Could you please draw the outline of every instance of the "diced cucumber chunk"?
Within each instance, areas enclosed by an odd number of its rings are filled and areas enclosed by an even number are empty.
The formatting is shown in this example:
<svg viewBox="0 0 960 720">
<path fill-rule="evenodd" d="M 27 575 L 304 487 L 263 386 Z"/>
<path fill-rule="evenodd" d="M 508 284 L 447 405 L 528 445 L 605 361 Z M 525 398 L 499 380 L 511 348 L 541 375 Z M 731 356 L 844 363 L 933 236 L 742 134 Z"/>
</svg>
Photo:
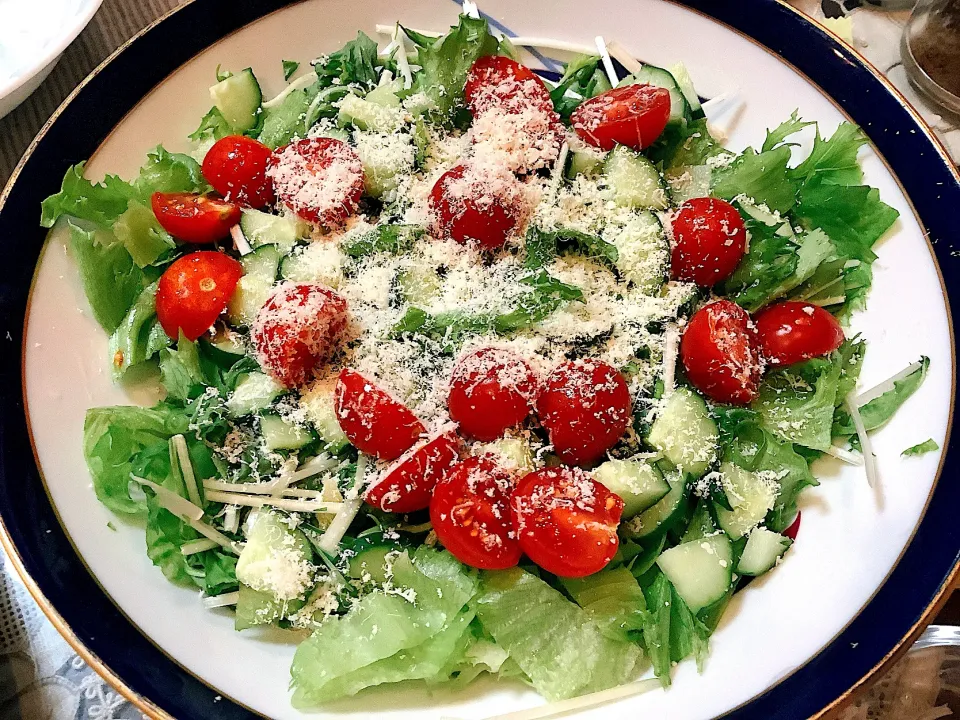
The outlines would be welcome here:
<svg viewBox="0 0 960 720">
<path fill-rule="evenodd" d="M 651 426 L 647 441 L 683 472 L 697 477 L 701 476 L 718 457 L 719 431 L 715 422 L 709 415 L 706 405 L 702 398 L 690 389 L 681 387 L 675 389 L 667 398 L 664 406 Z"/>
<path fill-rule="evenodd" d="M 299 586 L 306 583 L 296 583 L 295 578 L 302 577 L 310 570 L 313 557 L 313 548 L 309 541 L 300 530 L 292 527 L 288 516 L 272 509 L 262 509 L 257 512 L 246 533 L 246 543 L 237 561 L 236 574 L 238 580 L 252 589 L 270 594 L 274 599 L 283 602 L 300 598 L 308 588 Z"/>
<path fill-rule="evenodd" d="M 233 327 L 247 327 L 252 324 L 257 314 L 273 291 L 273 280 L 267 280 L 255 275 L 246 275 L 241 277 L 227 307 L 227 320 Z"/>
<path fill-rule="evenodd" d="M 295 450 L 301 448 L 314 441 L 317 437 L 309 429 L 286 421 L 279 416 L 270 414 L 261 417 L 261 431 L 266 449 L 272 451 L 280 449 L 289 450 Z"/>
<path fill-rule="evenodd" d="M 655 293 L 660 289 L 667 278 L 670 256 L 669 246 L 661 222 L 654 213 L 645 210 L 629 220 L 622 227 L 609 229 L 604 232 L 604 237 L 614 244 L 618 252 L 616 265 L 626 280 L 632 283 L 642 292 L 649 294 Z"/>
<path fill-rule="evenodd" d="M 602 169 L 613 201 L 622 206 L 640 209 L 664 209 L 670 204 L 666 183 L 655 166 L 644 156 L 624 146 L 617 146 L 607 155 Z"/>
<path fill-rule="evenodd" d="M 623 518 L 629 518 L 653 506 L 670 491 L 670 486 L 657 468 L 647 462 L 623 460 L 608 460 L 593 471 L 594 478 L 612 492 L 621 497 L 624 501 Z"/>
<path fill-rule="evenodd" d="M 364 186 L 366 194 L 378 198 L 398 187 L 402 175 L 413 170 L 416 154 L 416 149 L 409 134 L 403 133 L 373 133 L 355 132 L 354 136 L 357 153 L 360 157 L 364 173 Z"/>
<path fill-rule="evenodd" d="M 210 88 L 211 99 L 224 118 L 236 132 L 243 132 L 254 127 L 257 123 L 262 100 L 262 94 L 261 89 L 252 69 L 248 68 L 219 82 Z"/>
<path fill-rule="evenodd" d="M 403 125 L 405 113 L 399 106 L 391 107 L 379 102 L 372 102 L 350 93 L 338 102 L 338 120 L 341 125 L 352 125 L 358 129 L 386 133 L 393 133 Z"/>
<path fill-rule="evenodd" d="M 733 567 L 731 542 L 725 535 L 720 534 L 682 544 L 663 552 L 657 560 L 657 564 L 672 584 L 691 611 L 695 613 L 721 599 L 729 588 L 732 580 Z"/>
<path fill-rule="evenodd" d="M 588 148 L 587 149 L 572 151 L 565 174 L 568 179 L 572 179 L 580 174 L 591 175 L 595 174 L 601 170 L 605 157 L 604 153 Z"/>
<path fill-rule="evenodd" d="M 775 503 L 779 492 L 779 486 L 777 482 L 741 468 L 733 463 L 723 462 L 720 467 L 724 491 L 732 510 L 721 507 L 716 508 L 717 519 L 722 529 L 733 539 L 738 539 L 745 535 L 762 522 Z"/>
<path fill-rule="evenodd" d="M 330 451 L 337 452 L 348 444 L 348 439 L 342 430 L 336 416 L 334 401 L 334 393 L 336 382 L 336 378 L 329 378 L 316 381 L 301 397 L 300 406 L 305 410 L 307 418 L 312 424 L 320 438 L 326 443 Z"/>
<path fill-rule="evenodd" d="M 669 67 L 669 71 L 679 87 L 689 107 L 692 119 L 694 120 L 701 119 L 705 117 L 698 94 L 695 89 L 694 85 L 687 69 L 683 63 L 677 63 Z"/>
<path fill-rule="evenodd" d="M 619 86 L 631 84 L 646 84 L 666 89 L 670 95 L 670 113 L 668 122 L 682 122 L 689 116 L 689 108 L 685 96 L 678 82 L 671 72 L 663 68 L 645 64 L 640 70 L 621 81 Z"/>
<path fill-rule="evenodd" d="M 710 508 L 711 504 L 707 501 L 700 501 L 696 508 L 689 524 L 681 539 L 681 543 L 684 543 L 699 539 L 714 534 L 717 529 Z"/>
<path fill-rule="evenodd" d="M 298 598 L 284 601 L 278 600 L 271 592 L 254 589 L 242 583 L 239 588 L 239 599 L 236 607 L 235 622 L 235 629 L 239 631 L 260 625 L 272 624 L 282 619 L 291 617 L 304 606 L 304 601 Z"/>
<path fill-rule="evenodd" d="M 712 168 L 707 165 L 688 165 L 670 169 L 666 174 L 666 178 L 670 186 L 671 198 L 674 204 L 679 205 L 690 199 L 708 196 L 712 175 Z"/>
<path fill-rule="evenodd" d="M 338 243 L 324 240 L 319 240 L 298 248 L 290 255 L 283 259 L 280 268 L 280 274 L 282 278 L 296 282 L 316 282 L 334 289 L 339 287 L 343 279 L 343 266 L 344 256 Z"/>
<path fill-rule="evenodd" d="M 299 238 L 306 234 L 306 225 L 291 215 L 275 215 L 257 210 L 246 208 L 242 212 L 240 227 L 245 237 L 252 247 L 256 248 L 270 244 L 275 245 L 284 252 L 289 252 L 294 246 Z"/>
<path fill-rule="evenodd" d="M 380 105 L 384 107 L 397 108 L 401 106 L 401 101 L 397 93 L 403 91 L 403 82 L 398 78 L 390 82 L 378 86 L 369 92 L 364 98 L 366 101 Z"/>
<path fill-rule="evenodd" d="M 415 306 L 421 307 L 430 303 L 439 295 L 442 287 L 443 281 L 434 268 L 424 265 L 417 265 L 405 268 L 397 275 L 397 284 L 399 292 L 403 301 Z"/>
<path fill-rule="evenodd" d="M 240 261 L 245 275 L 257 276 L 272 283 L 276 278 L 282 252 L 274 245 L 262 245 L 250 253 L 242 257 Z"/>
<path fill-rule="evenodd" d="M 334 126 L 330 126 L 321 128 L 318 124 L 311 132 L 311 135 L 315 137 L 322 137 L 335 139 L 345 143 L 350 143 L 350 134 L 346 129 Z"/>
<path fill-rule="evenodd" d="M 750 533 L 737 567 L 737 572 L 743 575 L 754 576 L 762 575 L 773 568 L 792 543 L 790 539 L 778 533 L 773 532 L 765 528 L 758 527 Z"/>
<path fill-rule="evenodd" d="M 227 411 L 231 417 L 240 417 L 254 413 L 266 408 L 281 394 L 285 391 L 284 386 L 271 377 L 261 372 L 251 372 L 240 379 L 236 387 L 226 402 Z"/>
<path fill-rule="evenodd" d="M 504 437 L 475 448 L 475 452 L 487 453 L 493 456 L 505 469 L 523 472 L 528 472 L 534 469 L 533 457 L 528 442 L 520 438 Z"/>
<path fill-rule="evenodd" d="M 387 581 L 392 559 L 398 555 L 398 547 L 389 545 L 376 545 L 359 552 L 349 560 L 347 575 L 351 578 L 361 580 L 369 579 L 377 583 L 383 583 Z"/>
<path fill-rule="evenodd" d="M 687 506 L 687 483 L 683 475 L 670 477 L 668 481 L 670 487 L 668 493 L 654 505 L 633 518 L 624 526 L 626 534 L 637 539 L 668 531 L 684 514 Z"/>
</svg>

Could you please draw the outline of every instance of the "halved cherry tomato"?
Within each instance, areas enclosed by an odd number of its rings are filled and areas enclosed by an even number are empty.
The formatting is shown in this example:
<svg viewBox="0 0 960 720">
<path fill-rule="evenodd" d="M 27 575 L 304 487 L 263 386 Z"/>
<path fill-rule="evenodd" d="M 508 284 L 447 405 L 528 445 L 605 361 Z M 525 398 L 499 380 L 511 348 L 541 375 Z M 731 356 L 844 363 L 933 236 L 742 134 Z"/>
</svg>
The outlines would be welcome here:
<svg viewBox="0 0 960 720">
<path fill-rule="evenodd" d="M 749 404 L 756 396 L 761 375 L 761 361 L 756 339 L 756 332 L 746 311 L 734 302 L 727 300 L 718 300 L 698 310 L 688 322 L 681 341 L 680 354 L 688 378 L 698 389 L 717 402 L 741 405 Z"/>
<path fill-rule="evenodd" d="M 623 435 L 631 419 L 631 398 L 624 378 L 617 369 L 599 360 L 587 358 L 563 363 L 552 370 L 545 380 L 537 402 L 537 412 L 541 423 L 548 432 L 554 452 L 566 463 L 573 465 L 588 465 L 600 459 Z"/>
<path fill-rule="evenodd" d="M 454 367 L 451 378 L 448 405 L 451 419 L 458 423 L 461 432 L 469 437 L 483 441 L 491 441 L 501 437 L 506 429 L 520 424 L 530 413 L 537 390 L 536 378 L 527 362 L 513 352 L 497 348 L 482 348 L 461 358 Z"/>
<path fill-rule="evenodd" d="M 333 138 L 306 138 L 294 142 L 276 151 L 270 161 L 267 176 L 272 180 L 277 197 L 301 218 L 330 227 L 341 224 L 356 211 L 364 186 L 363 166 L 357 153 L 346 143 Z"/>
<path fill-rule="evenodd" d="M 661 134 L 666 126 L 670 113 L 670 98 L 668 90 L 648 85 L 634 84 L 613 89 L 586 100 L 578 106 L 571 116 L 571 126 L 584 141 L 605 150 L 611 150 L 617 143 L 637 150 L 641 150 L 652 144 Z"/>
<path fill-rule="evenodd" d="M 510 514 L 510 498 L 514 483 L 513 477 L 491 457 L 486 455 L 469 458 L 455 465 L 437 485 L 430 503 L 431 522 L 439 540 L 447 550 L 462 562 L 473 567 L 491 570 L 511 568 L 518 563 L 522 553 L 514 532 Z"/>
<path fill-rule="evenodd" d="M 340 373 L 335 387 L 334 398 L 335 413 L 341 428 L 349 440 L 359 451 L 373 455 L 382 460 L 393 460 L 413 446 L 425 431 L 423 424 L 408 408 L 359 373 L 345 367 Z"/>
<path fill-rule="evenodd" d="M 462 443 L 451 426 L 436 435 L 417 444 L 404 453 L 365 494 L 364 501 L 387 512 L 408 513 L 427 508 L 431 502 L 431 496 L 435 486 L 457 461 Z"/>
<path fill-rule="evenodd" d="M 523 216 L 522 199 L 523 186 L 505 166 L 500 173 L 493 169 L 481 168 L 471 165 L 458 165 L 445 173 L 436 182 L 431 191 L 429 202 L 435 223 L 435 231 L 438 237 L 452 239 L 460 243 L 477 242 L 482 248 L 491 250 L 501 247 L 511 235 L 517 232 Z"/>
<path fill-rule="evenodd" d="M 347 301 L 341 296 L 323 285 L 312 283 L 284 283 L 276 288 L 258 312 L 251 328 L 251 338 L 260 366 L 287 387 L 299 387 L 308 381 L 319 364 L 333 353 L 336 340 L 345 328 L 347 320 Z"/>
<path fill-rule="evenodd" d="M 844 340 L 844 332 L 835 317 L 821 307 L 810 303 L 797 301 L 787 301 L 770 306 L 756 315 L 755 322 L 761 351 L 770 364 L 788 365 L 829 354 L 841 346 Z"/>
<path fill-rule="evenodd" d="M 671 222 L 674 239 L 672 252 L 671 267 L 673 279 L 692 282 L 705 287 L 710 287 L 730 276 L 735 270 L 746 250 L 746 232 L 743 220 L 735 208 L 724 200 L 703 197 L 688 200 L 681 205 Z"/>
<path fill-rule="evenodd" d="M 202 244 L 215 242 L 229 234 L 231 227 L 240 221 L 241 209 L 239 205 L 225 201 L 219 198 L 193 193 L 165 193 L 155 192 L 151 197 L 151 206 L 160 225 L 175 238 L 189 243 Z"/>
<path fill-rule="evenodd" d="M 531 105 L 553 109 L 549 91 L 542 80 L 529 68 L 504 56 L 486 56 L 475 61 L 468 73 L 464 89 L 465 101 L 474 117 L 482 113 L 492 109 L 508 112 L 520 111 Z"/>
<path fill-rule="evenodd" d="M 784 530 L 782 534 L 790 539 L 795 541 L 797 537 L 801 524 L 801 517 L 802 513 L 798 511 L 797 515 L 789 527 Z"/>
<path fill-rule="evenodd" d="M 172 263 L 160 277 L 156 294 L 156 310 L 158 319 L 166 334 L 172 339 L 177 340 L 181 330 L 187 339 L 194 341 L 208 330 L 227 306 L 243 271 L 241 264 L 223 253 L 212 251 L 199 251 L 182 256 Z"/>
<path fill-rule="evenodd" d="M 273 186 L 266 174 L 268 161 L 273 154 L 270 148 L 256 140 L 245 136 L 235 135 L 225 137 L 215 143 L 208 151 L 204 158 L 201 169 L 204 176 L 217 192 L 229 201 L 257 209 L 273 201 Z"/>
<path fill-rule="evenodd" d="M 623 500 L 578 468 L 556 467 L 534 471 L 520 480 L 511 497 L 511 513 L 516 534 L 521 548 L 532 561 L 542 568 L 561 577 L 582 577 L 602 570 L 615 555 L 619 545 L 617 530 L 623 510 Z"/>
</svg>

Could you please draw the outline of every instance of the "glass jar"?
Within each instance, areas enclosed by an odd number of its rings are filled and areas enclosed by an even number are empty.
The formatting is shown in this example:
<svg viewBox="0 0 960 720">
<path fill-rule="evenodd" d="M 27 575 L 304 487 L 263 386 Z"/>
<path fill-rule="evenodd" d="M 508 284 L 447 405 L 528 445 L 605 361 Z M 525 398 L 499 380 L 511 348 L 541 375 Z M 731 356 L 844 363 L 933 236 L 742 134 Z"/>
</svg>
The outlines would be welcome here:
<svg viewBox="0 0 960 720">
<path fill-rule="evenodd" d="M 901 55 L 909 80 L 919 91 L 940 108 L 960 117 L 960 0 L 919 0 L 905 28 L 901 46 Z"/>
</svg>

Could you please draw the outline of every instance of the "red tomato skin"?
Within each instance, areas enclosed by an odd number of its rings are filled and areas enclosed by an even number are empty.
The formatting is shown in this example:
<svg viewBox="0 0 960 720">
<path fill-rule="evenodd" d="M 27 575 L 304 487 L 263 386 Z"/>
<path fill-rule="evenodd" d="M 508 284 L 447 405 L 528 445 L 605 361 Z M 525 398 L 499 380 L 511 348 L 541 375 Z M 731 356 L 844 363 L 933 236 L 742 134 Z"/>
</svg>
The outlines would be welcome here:
<svg viewBox="0 0 960 720">
<path fill-rule="evenodd" d="M 553 104 L 548 90 L 542 79 L 527 67 L 505 56 L 486 56 L 475 61 L 468 73 L 464 89 L 465 101 L 474 117 L 491 109 L 508 112 L 517 111 L 528 105 L 535 105 L 553 110 Z"/>
<path fill-rule="evenodd" d="M 716 402 L 738 405 L 748 405 L 756 396 L 762 372 L 761 357 L 757 347 L 756 332 L 746 311 L 734 302 L 727 300 L 719 300 L 703 307 L 695 313 L 686 326 L 680 345 L 680 356 L 688 378 L 699 390 Z"/>
<path fill-rule="evenodd" d="M 284 283 L 277 287 L 258 312 L 250 331 L 256 357 L 262 368 L 288 388 L 300 387 L 309 381 L 317 367 L 332 354 L 337 340 L 346 327 L 348 311 L 347 300 L 327 287 L 314 283 Z"/>
<path fill-rule="evenodd" d="M 448 402 L 448 407 L 451 419 L 458 423 L 461 433 L 473 439 L 488 442 L 501 437 L 507 429 L 519 425 L 529 416 L 537 393 L 537 383 L 535 375 L 526 361 L 515 353 L 502 349 L 489 347 L 482 348 L 459 359 L 452 372 Z"/>
<path fill-rule="evenodd" d="M 214 197 L 192 193 L 164 193 L 156 192 L 151 197 L 151 207 L 161 227 L 177 239 L 188 243 L 201 244 L 212 243 L 228 235 L 231 227 L 240 222 L 241 210 L 239 205 Z"/>
<path fill-rule="evenodd" d="M 543 383 L 537 402 L 537 413 L 541 423 L 548 432 L 553 449 L 563 462 L 572 465 L 589 465 L 600 459 L 623 435 L 632 417 L 632 403 L 625 380 L 617 369 L 599 360 L 588 358 L 563 363 L 552 370 Z"/>
<path fill-rule="evenodd" d="M 514 532 L 510 512 L 510 497 L 514 484 L 513 476 L 488 455 L 468 458 L 455 465 L 437 485 L 430 503 L 430 517 L 434 530 L 443 546 L 460 561 L 472 567 L 489 570 L 505 569 L 518 565 L 522 552 Z"/>
<path fill-rule="evenodd" d="M 623 500 L 578 468 L 556 467 L 533 471 L 520 480 L 511 497 L 511 516 L 521 549 L 539 567 L 561 577 L 582 577 L 602 570 L 615 555 L 619 545 L 617 530 L 623 511 Z"/>
<path fill-rule="evenodd" d="M 354 370 L 345 367 L 339 374 L 334 394 L 334 406 L 338 422 L 351 443 L 360 451 L 377 457 L 382 460 L 394 460 L 414 445 L 425 431 L 423 424 L 408 408 Z"/>
<path fill-rule="evenodd" d="M 814 304 L 797 301 L 786 301 L 764 308 L 755 318 L 760 350 L 771 365 L 789 365 L 829 354 L 841 346 L 844 341 L 844 332 L 836 318 L 824 309 Z"/>
<path fill-rule="evenodd" d="M 705 197 L 691 199 L 682 204 L 672 219 L 673 243 L 671 265 L 673 279 L 692 282 L 704 287 L 710 287 L 728 278 L 735 270 L 746 251 L 746 231 L 742 217 L 732 205 L 720 199 Z"/>
<path fill-rule="evenodd" d="M 156 308 L 158 320 L 166 333 L 172 340 L 177 340 L 181 331 L 187 339 L 194 341 L 210 329 L 221 313 L 225 310 L 243 272 L 241 264 L 223 253 L 212 251 L 198 251 L 180 257 L 165 270 L 159 281 L 156 296 Z"/>
<path fill-rule="evenodd" d="M 795 542 L 801 525 L 801 518 L 802 514 L 799 510 L 797 515 L 789 527 L 784 530 L 782 534 Z"/>
<path fill-rule="evenodd" d="M 242 135 L 226 136 L 215 143 L 208 151 L 204 158 L 201 169 L 205 178 L 216 191 L 227 200 L 250 208 L 260 208 L 272 202 L 274 198 L 272 184 L 266 174 L 268 162 L 272 155 L 271 149 L 257 140 Z"/>
<path fill-rule="evenodd" d="M 369 504 L 387 512 L 408 513 L 428 508 L 437 482 L 458 462 L 462 444 L 452 425 L 438 434 L 415 445 L 403 454 L 366 493 L 364 499 Z"/>
<path fill-rule="evenodd" d="M 610 151 L 616 144 L 624 145 L 635 150 L 641 150 L 652 144 L 661 134 L 666 126 L 670 113 L 670 96 L 667 90 L 649 85 L 633 84 L 607 91 L 582 102 L 571 115 L 571 126 L 586 143 Z"/>
<path fill-rule="evenodd" d="M 522 221 L 522 212 L 515 202 L 502 198 L 484 195 L 482 177 L 475 182 L 471 181 L 472 176 L 466 165 L 458 165 L 441 176 L 432 188 L 429 199 L 430 210 L 434 218 L 434 231 L 438 238 L 452 239 L 462 244 L 476 242 L 482 249 L 494 250 L 502 246 L 518 229 Z"/>
<path fill-rule="evenodd" d="M 364 174 L 360 158 L 350 145 L 334 138 L 305 138 L 278 149 L 270 159 L 267 174 L 272 181 L 275 193 L 280 200 L 302 219 L 328 227 L 339 226 L 356 211 L 364 189 Z M 324 205 L 317 205 L 303 199 L 300 191 L 312 181 L 322 182 L 325 174 L 339 183 L 335 193 Z M 284 165 L 295 172 L 283 172 Z"/>
</svg>

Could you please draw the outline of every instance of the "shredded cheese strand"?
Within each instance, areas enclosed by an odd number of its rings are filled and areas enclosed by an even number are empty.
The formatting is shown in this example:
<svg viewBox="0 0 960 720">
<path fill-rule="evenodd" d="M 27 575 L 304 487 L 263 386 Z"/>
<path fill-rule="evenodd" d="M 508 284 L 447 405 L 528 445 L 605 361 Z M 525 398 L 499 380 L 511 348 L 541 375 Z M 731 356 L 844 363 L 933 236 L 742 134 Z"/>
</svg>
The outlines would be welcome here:
<svg viewBox="0 0 960 720">
<path fill-rule="evenodd" d="M 679 349 L 680 335 L 678 327 L 675 323 L 671 323 L 666 326 L 664 334 L 663 368 L 662 375 L 664 387 L 662 397 L 666 398 L 674 391 L 676 383 L 675 379 L 676 373 L 676 366 L 679 354 Z"/>
<path fill-rule="evenodd" d="M 195 530 L 206 537 L 234 554 L 239 555 L 242 551 L 245 544 L 233 541 L 225 535 L 207 523 L 197 520 L 188 520 L 188 524 Z"/>
<path fill-rule="evenodd" d="M 172 442 L 176 452 L 182 478 L 185 485 L 188 496 L 191 502 L 198 506 L 202 506 L 203 502 L 189 455 L 189 451 L 184 436 L 179 434 L 172 437 Z"/>
<path fill-rule="evenodd" d="M 619 80 L 603 37 L 598 35 L 595 40 L 597 50 L 601 58 L 604 69 L 610 82 L 611 86 L 615 87 L 619 84 Z"/>
<path fill-rule="evenodd" d="M 316 81 L 317 77 L 316 73 L 312 71 L 300 76 L 288 84 L 280 93 L 270 100 L 263 102 L 261 106 L 265 109 L 269 109 L 280 105 L 287 96 L 293 92 L 305 89 L 309 87 Z"/>
<path fill-rule="evenodd" d="M 527 48 L 531 47 L 548 49 L 579 54 L 593 55 L 596 51 L 596 48 L 583 44 L 553 39 L 530 36 L 509 37 L 510 42 L 515 46 Z"/>
<path fill-rule="evenodd" d="M 239 602 L 239 591 L 235 591 L 215 596 L 211 596 L 202 598 L 202 603 L 205 608 L 211 609 L 235 605 Z"/>
<path fill-rule="evenodd" d="M 607 42 L 606 46 L 609 53 L 612 57 L 616 59 L 632 74 L 642 71 L 643 64 L 634 58 L 632 54 L 616 41 Z"/>
<path fill-rule="evenodd" d="M 188 556 L 209 550 L 220 546 L 218 543 L 212 540 L 205 538 L 185 543 L 180 547 L 180 551 L 183 556 Z"/>
<path fill-rule="evenodd" d="M 405 90 L 412 87 L 413 80 L 411 71 L 407 56 L 405 44 L 406 36 L 398 22 L 394 28 L 391 45 L 396 45 L 397 54 L 396 59 L 398 70 L 403 78 Z"/>
<path fill-rule="evenodd" d="M 253 250 L 242 231 L 239 224 L 230 227 L 230 235 L 234 242 L 235 248 L 240 255 L 243 256 L 250 254 Z"/>
<path fill-rule="evenodd" d="M 363 503 L 361 491 L 367 464 L 367 457 L 361 453 L 357 462 L 357 470 L 354 484 L 344 501 L 318 543 L 318 547 L 329 555 L 336 555 L 340 543 L 360 509 Z"/>
<path fill-rule="evenodd" d="M 340 509 L 342 504 L 317 500 L 293 498 L 280 498 L 272 496 L 258 495 L 246 495 L 221 491 L 211 490 L 207 492 L 207 497 L 210 501 L 242 506 L 259 508 L 269 506 L 293 512 L 332 512 Z"/>
<path fill-rule="evenodd" d="M 843 448 L 832 445 L 824 452 L 848 464 L 856 466 L 862 466 L 864 463 L 863 456 L 859 454 L 849 451 Z"/>
<path fill-rule="evenodd" d="M 158 501 L 162 507 L 177 516 L 186 518 L 191 521 L 196 521 L 203 517 L 204 513 L 202 508 L 163 486 L 146 479 L 131 474 L 132 480 L 151 489 L 155 492 Z"/>
<path fill-rule="evenodd" d="M 909 375 L 919 369 L 922 365 L 922 361 L 915 361 L 901 371 L 856 396 L 856 404 L 858 408 L 873 400 L 887 392 L 894 389 L 896 383 L 901 381 Z"/>
<path fill-rule="evenodd" d="M 235 533 L 239 530 L 239 507 L 235 505 L 228 505 L 225 509 L 223 524 L 224 530 L 228 532 Z"/>
<path fill-rule="evenodd" d="M 853 422 L 860 440 L 861 446 L 863 452 L 864 464 L 869 487 L 875 487 L 879 477 L 876 462 L 876 458 L 873 452 L 871 442 L 864 425 L 857 403 L 854 391 L 851 392 L 844 401 Z"/>
</svg>

